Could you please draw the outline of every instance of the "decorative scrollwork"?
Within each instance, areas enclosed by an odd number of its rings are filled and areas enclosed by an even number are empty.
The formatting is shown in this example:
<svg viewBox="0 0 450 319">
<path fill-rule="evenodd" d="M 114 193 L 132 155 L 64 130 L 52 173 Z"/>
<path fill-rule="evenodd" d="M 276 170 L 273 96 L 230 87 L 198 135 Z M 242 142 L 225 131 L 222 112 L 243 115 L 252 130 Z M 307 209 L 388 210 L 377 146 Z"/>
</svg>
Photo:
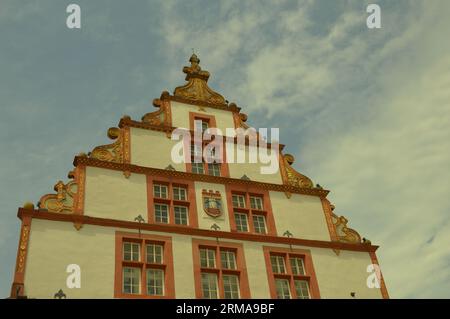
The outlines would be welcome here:
<svg viewBox="0 0 450 319">
<path fill-rule="evenodd" d="M 121 129 L 113 127 L 109 129 L 107 134 L 109 138 L 114 140 L 117 139 L 114 143 L 95 147 L 93 151 L 89 155 L 89 157 L 98 159 L 103 161 L 107 161 L 121 163 L 123 162 L 123 133 Z"/>
<path fill-rule="evenodd" d="M 44 209 L 50 212 L 63 213 L 72 213 L 74 210 L 74 197 L 78 190 L 78 185 L 74 180 L 66 184 L 59 180 L 54 187 L 56 194 L 48 194 L 43 196 L 40 200 L 38 206 L 40 209 Z"/>
<path fill-rule="evenodd" d="M 217 105 L 227 105 L 227 103 L 223 96 L 222 96 L 208 87 L 207 82 L 209 78 L 210 74 L 208 71 L 203 71 L 199 65 L 200 60 L 194 53 L 189 60 L 192 66 L 184 66 L 183 71 L 186 75 L 186 80 L 188 83 L 183 86 L 177 87 L 174 91 L 174 96 L 183 98 L 195 101 L 200 101 Z"/>
<path fill-rule="evenodd" d="M 165 102 L 160 99 L 154 99 L 153 101 L 153 105 L 158 108 L 159 108 L 159 110 L 145 114 L 142 118 L 142 122 L 148 123 L 152 125 L 170 125 L 170 110 L 168 104 L 164 103 Z"/>
<path fill-rule="evenodd" d="M 339 241 L 343 242 L 352 243 L 360 243 L 362 242 L 361 237 L 358 232 L 353 229 L 347 227 L 348 220 L 343 216 L 337 216 L 337 215 L 333 213 L 332 215 L 333 223 L 335 227 L 337 235 Z"/>
<path fill-rule="evenodd" d="M 285 175 L 285 183 L 289 184 L 290 185 L 302 188 L 313 188 L 313 184 L 311 180 L 307 177 L 306 176 L 301 174 L 291 167 L 294 161 L 294 157 L 293 156 L 289 154 L 284 154 L 286 155 L 282 155 L 282 160 L 284 161 Z"/>
</svg>

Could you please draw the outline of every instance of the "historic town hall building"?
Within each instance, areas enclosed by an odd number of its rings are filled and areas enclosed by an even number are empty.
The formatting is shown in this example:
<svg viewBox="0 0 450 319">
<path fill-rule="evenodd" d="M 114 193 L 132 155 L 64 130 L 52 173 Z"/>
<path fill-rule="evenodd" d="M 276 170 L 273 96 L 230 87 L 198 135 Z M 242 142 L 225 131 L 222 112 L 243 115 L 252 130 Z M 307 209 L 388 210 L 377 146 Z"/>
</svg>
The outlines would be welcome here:
<svg viewBox="0 0 450 319">
<path fill-rule="evenodd" d="M 334 213 L 334 206 L 326 199 L 329 192 L 292 168 L 294 157 L 283 153 L 283 144 L 274 148 L 258 139 L 258 147 L 271 147 L 279 166 L 275 174 L 261 174 L 262 163 L 236 163 L 227 159 L 229 150 L 238 148 L 236 138 L 224 135 L 216 138 L 225 145 L 223 153 L 226 161 L 174 162 L 172 151 L 179 141 L 170 138 L 177 127 L 193 134 L 216 127 L 225 133 L 227 128 L 248 128 L 247 117 L 236 104 L 227 101 L 207 85 L 209 73 L 201 69 L 196 55 L 191 55 L 190 66 L 183 68 L 187 83 L 153 101 L 156 111 L 146 114 L 139 120 L 124 116 L 116 127 L 108 129 L 108 135 L 114 143 L 97 147 L 88 153 L 82 153 L 74 157 L 74 168 L 68 175 L 68 182 L 58 181 L 54 187 L 55 193 L 42 196 L 36 207 L 29 202 L 17 211 L 21 226 L 11 297 L 44 298 L 65 297 L 72 298 L 389 298 L 382 276 L 377 288 L 368 286 L 368 265 L 378 264 L 375 252 L 377 248 L 347 226 L 347 219 Z M 184 155 L 197 157 L 198 145 L 184 141 Z M 67 285 L 68 277 L 79 274 L 79 288 Z M 243 148 L 247 156 L 253 147 L 246 138 Z"/>
</svg>

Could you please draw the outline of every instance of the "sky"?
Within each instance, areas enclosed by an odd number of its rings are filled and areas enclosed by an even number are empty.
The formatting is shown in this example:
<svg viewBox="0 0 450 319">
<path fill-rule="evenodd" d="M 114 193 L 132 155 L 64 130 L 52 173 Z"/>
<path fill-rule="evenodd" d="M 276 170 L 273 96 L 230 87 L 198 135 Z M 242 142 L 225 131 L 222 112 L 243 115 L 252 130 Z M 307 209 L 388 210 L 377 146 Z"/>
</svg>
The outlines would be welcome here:
<svg viewBox="0 0 450 319">
<path fill-rule="evenodd" d="M 17 216 L 17 208 L 27 201 L 37 202 L 43 194 L 50 193 L 58 180 L 65 180 L 75 155 L 109 142 L 105 133 L 125 114 L 137 119 L 154 109 L 150 102 L 165 90 L 171 91 L 185 81 L 181 70 L 194 50 L 200 58 L 202 68 L 211 72 L 210 86 L 240 107 L 254 127 L 279 127 L 281 141 L 296 159 L 294 167 L 331 192 L 328 197 L 336 207 L 335 214 L 347 216 L 351 227 L 380 247 L 377 253 L 391 298 L 450 298 L 450 44 L 448 40 L 450 0 L 416 0 L 380 1 L 345 0 L 291 1 L 165 1 L 0 0 L 0 143 L 2 151 L 0 160 L 0 296 L 8 297 L 15 262 L 20 224 Z M 381 9 L 381 29 L 368 29 L 366 8 L 369 3 L 377 3 Z M 81 29 L 68 29 L 66 8 L 71 2 L 81 6 Z"/>
</svg>

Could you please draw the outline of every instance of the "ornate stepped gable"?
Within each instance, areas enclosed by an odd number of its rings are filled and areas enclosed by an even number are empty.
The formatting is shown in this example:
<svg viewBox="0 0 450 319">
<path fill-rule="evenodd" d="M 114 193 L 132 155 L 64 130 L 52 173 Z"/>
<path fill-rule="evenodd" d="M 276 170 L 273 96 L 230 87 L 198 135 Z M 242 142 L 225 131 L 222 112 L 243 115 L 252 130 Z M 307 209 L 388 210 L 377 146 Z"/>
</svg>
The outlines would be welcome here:
<svg viewBox="0 0 450 319">
<path fill-rule="evenodd" d="M 124 116 L 119 123 L 119 128 L 115 127 L 109 129 L 106 136 L 116 141 L 112 143 L 95 147 L 88 155 L 83 153 L 78 157 L 85 158 L 90 158 L 105 162 L 124 164 L 130 164 L 130 144 L 129 127 L 134 126 L 148 129 L 164 131 L 168 134 L 173 130 L 170 104 L 170 100 L 197 105 L 204 111 L 204 106 L 228 110 L 233 112 L 235 127 L 246 129 L 251 128 L 246 122 L 248 118 L 235 103 L 228 103 L 223 96 L 209 88 L 207 84 L 210 74 L 199 66 L 200 60 L 194 53 L 189 60 L 192 66 L 184 66 L 183 71 L 186 75 L 186 84 L 175 89 L 173 95 L 166 91 L 162 93 L 159 99 L 154 99 L 153 104 L 158 110 L 144 115 L 139 122 L 133 120 L 128 116 Z M 49 194 L 42 196 L 38 204 L 39 209 L 57 213 L 66 213 L 83 214 L 77 210 L 78 203 L 82 202 L 80 185 L 84 185 L 84 173 L 76 168 L 75 172 L 69 172 L 69 178 L 74 179 L 66 184 L 59 180 L 54 187 L 56 194 Z M 283 184 L 294 189 L 308 189 L 321 191 L 322 187 L 318 185 L 315 188 L 311 179 L 295 170 L 292 166 L 295 158 L 289 154 L 280 154 L 280 167 Z M 348 220 L 342 216 L 338 216 L 331 212 L 332 226 L 336 232 L 336 241 L 348 243 L 362 243 L 361 236 L 354 230 L 347 227 Z M 166 169 L 174 174 L 182 172 L 176 172 L 170 164 Z M 245 174 L 240 180 L 251 182 Z M 129 176 L 130 172 L 124 171 L 125 178 Z M 291 193 L 286 191 L 286 196 L 290 199 Z M 366 244 L 371 242 L 363 239 Z M 332 204 L 330 210 L 335 210 Z"/>
</svg>

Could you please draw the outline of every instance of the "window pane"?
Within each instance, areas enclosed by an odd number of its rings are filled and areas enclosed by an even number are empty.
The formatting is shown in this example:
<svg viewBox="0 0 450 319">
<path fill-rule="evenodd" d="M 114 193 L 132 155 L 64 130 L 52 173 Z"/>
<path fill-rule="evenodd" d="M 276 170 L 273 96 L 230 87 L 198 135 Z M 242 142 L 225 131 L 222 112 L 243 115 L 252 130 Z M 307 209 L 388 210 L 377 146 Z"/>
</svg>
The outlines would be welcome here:
<svg viewBox="0 0 450 319">
<path fill-rule="evenodd" d="M 246 232 L 248 231 L 248 226 L 247 215 L 245 214 L 239 213 L 235 213 L 235 222 L 237 231 Z"/>
<path fill-rule="evenodd" d="M 297 296 L 298 299 L 308 299 L 310 298 L 309 291 L 309 285 L 307 281 L 305 280 L 295 280 L 294 283 Z"/>
<path fill-rule="evenodd" d="M 123 244 L 123 260 L 128 261 L 139 261 L 140 259 L 140 245 L 139 243 L 125 242 Z"/>
<path fill-rule="evenodd" d="M 200 248 L 200 261 L 201 267 L 208 268 L 214 268 L 216 267 L 215 260 L 215 250 L 202 248 L 201 250 Z"/>
<path fill-rule="evenodd" d="M 204 174 L 204 168 L 203 163 L 192 163 L 192 173 L 200 174 Z"/>
<path fill-rule="evenodd" d="M 234 252 L 232 251 L 221 250 L 221 262 L 222 268 L 227 269 L 236 269 L 236 257 Z"/>
<path fill-rule="evenodd" d="M 294 257 L 295 258 L 291 258 L 290 260 L 292 271 L 294 275 L 305 275 L 304 265 L 303 260 L 302 258 Z"/>
<path fill-rule="evenodd" d="M 252 209 L 263 210 L 263 202 L 261 197 L 250 196 L 250 204 Z"/>
<path fill-rule="evenodd" d="M 163 246 L 155 244 L 147 244 L 146 248 L 147 254 L 147 263 L 153 263 L 162 264 L 163 262 Z"/>
<path fill-rule="evenodd" d="M 123 270 L 123 291 L 124 293 L 135 294 L 139 294 L 140 292 L 140 277 L 141 277 L 139 268 L 124 267 Z"/>
<path fill-rule="evenodd" d="M 173 195 L 175 200 L 180 200 L 185 201 L 186 199 L 186 193 L 187 193 L 185 188 L 179 187 L 173 187 Z"/>
<path fill-rule="evenodd" d="M 216 163 L 209 163 L 208 166 L 208 174 L 214 176 L 220 176 L 220 164 Z"/>
<path fill-rule="evenodd" d="M 282 274 L 286 273 L 285 272 L 285 265 L 284 258 L 283 256 L 273 255 L 270 257 L 271 261 L 272 269 L 273 273 Z"/>
<path fill-rule="evenodd" d="M 265 234 L 266 234 L 265 217 L 261 215 L 253 215 L 253 220 L 254 228 L 256 233 Z"/>
<path fill-rule="evenodd" d="M 168 189 L 166 185 L 155 184 L 153 188 L 154 190 L 154 197 L 159 198 L 167 198 L 168 194 Z"/>
<path fill-rule="evenodd" d="M 217 284 L 217 276 L 216 274 L 206 273 L 202 273 L 201 278 L 202 282 L 202 286 L 203 298 L 212 299 L 217 299 L 218 297 Z"/>
<path fill-rule="evenodd" d="M 147 294 L 150 295 L 162 296 L 164 293 L 164 271 L 159 269 L 147 269 Z"/>
<path fill-rule="evenodd" d="M 175 224 L 182 225 L 188 225 L 188 212 L 187 207 L 181 206 L 175 206 L 174 209 L 175 220 Z"/>
<path fill-rule="evenodd" d="M 240 195 L 232 195 L 232 199 L 233 207 L 244 208 L 245 208 L 245 200 L 244 196 Z"/>
<path fill-rule="evenodd" d="M 224 298 L 227 299 L 235 299 L 239 298 L 239 283 L 238 276 L 234 275 L 224 275 L 223 278 L 224 294 Z"/>
<path fill-rule="evenodd" d="M 276 279 L 275 282 L 276 282 L 276 286 L 277 298 L 280 299 L 289 299 L 291 298 L 290 294 L 290 290 L 289 283 L 287 279 Z"/>
<path fill-rule="evenodd" d="M 164 204 L 155 204 L 155 221 L 158 222 L 163 223 L 167 223 L 169 222 L 168 213 L 168 206 Z"/>
</svg>

